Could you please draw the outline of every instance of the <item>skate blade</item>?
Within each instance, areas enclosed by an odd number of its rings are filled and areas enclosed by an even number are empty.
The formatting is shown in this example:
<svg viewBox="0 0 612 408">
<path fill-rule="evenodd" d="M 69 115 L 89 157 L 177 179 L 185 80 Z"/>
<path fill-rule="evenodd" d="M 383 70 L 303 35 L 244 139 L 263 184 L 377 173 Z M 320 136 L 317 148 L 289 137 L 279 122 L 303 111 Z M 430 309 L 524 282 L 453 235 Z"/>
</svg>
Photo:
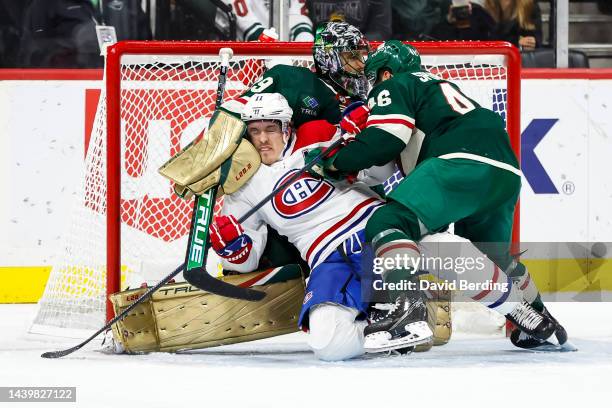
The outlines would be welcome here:
<svg viewBox="0 0 612 408">
<path fill-rule="evenodd" d="M 367 353 L 380 353 L 402 348 L 411 347 L 426 343 L 433 338 L 433 333 L 426 322 L 416 322 L 405 325 L 405 329 L 411 333 L 406 336 L 390 340 L 388 332 L 384 332 L 376 333 L 366 336 L 364 344 L 364 351 Z"/>
<path fill-rule="evenodd" d="M 397 349 L 393 349 L 374 353 L 372 352 L 367 352 L 362 355 L 360 359 L 370 360 L 374 359 L 387 358 L 396 358 L 405 357 L 413 353 L 412 347 L 408 347 L 406 351 L 402 352 Z"/>
<path fill-rule="evenodd" d="M 548 342 L 543 343 L 537 346 L 529 348 L 522 348 L 523 350 L 539 352 L 575 352 L 579 350 L 574 344 L 569 341 L 564 342 L 566 343 L 560 344 L 555 344 Z"/>
<path fill-rule="evenodd" d="M 546 346 L 544 350 L 539 351 L 557 351 L 561 352 L 574 351 L 578 351 L 577 347 L 567 340 L 561 345 L 555 333 L 546 340 L 542 346 Z M 540 345 L 535 348 L 541 347 Z"/>
</svg>

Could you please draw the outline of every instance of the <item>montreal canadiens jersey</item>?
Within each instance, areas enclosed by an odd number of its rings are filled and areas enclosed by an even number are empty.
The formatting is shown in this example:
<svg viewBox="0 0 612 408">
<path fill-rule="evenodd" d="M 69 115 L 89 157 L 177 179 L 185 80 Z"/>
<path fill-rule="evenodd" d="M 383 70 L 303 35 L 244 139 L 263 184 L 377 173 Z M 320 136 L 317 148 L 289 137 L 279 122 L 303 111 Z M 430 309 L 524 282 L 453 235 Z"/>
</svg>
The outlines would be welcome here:
<svg viewBox="0 0 612 408">
<path fill-rule="evenodd" d="M 253 246 L 249 256 L 240 265 L 223 260 L 223 266 L 241 272 L 251 271 L 257 267 L 267 241 L 267 225 L 271 226 L 281 235 L 285 236 L 299 251 L 303 259 L 313 268 L 322 262 L 343 242 L 353 234 L 365 228 L 366 222 L 376 209 L 383 204 L 382 200 L 362 182 L 351 184 L 344 182 L 334 183 L 314 177 L 308 174 L 304 174 L 283 191 L 278 194 L 242 224 L 246 233 L 253 239 Z M 330 141 L 310 143 L 294 137 L 287 146 L 281 160 L 269 166 L 262 164 L 255 175 L 238 191 L 225 197 L 222 214 L 239 217 L 254 206 L 279 185 L 296 173 L 305 164 L 304 155 L 310 149 L 330 145 Z"/>
<path fill-rule="evenodd" d="M 257 41 L 261 33 L 268 27 L 269 15 L 269 1 L 259 0 L 221 0 L 226 4 L 231 6 L 236 19 L 237 32 L 238 40 L 251 41 Z M 291 0 L 289 10 L 289 41 L 313 41 L 312 27 L 312 23 L 307 14 L 305 0 Z M 217 13 L 215 24 L 223 28 L 229 25 L 225 13 Z"/>
</svg>

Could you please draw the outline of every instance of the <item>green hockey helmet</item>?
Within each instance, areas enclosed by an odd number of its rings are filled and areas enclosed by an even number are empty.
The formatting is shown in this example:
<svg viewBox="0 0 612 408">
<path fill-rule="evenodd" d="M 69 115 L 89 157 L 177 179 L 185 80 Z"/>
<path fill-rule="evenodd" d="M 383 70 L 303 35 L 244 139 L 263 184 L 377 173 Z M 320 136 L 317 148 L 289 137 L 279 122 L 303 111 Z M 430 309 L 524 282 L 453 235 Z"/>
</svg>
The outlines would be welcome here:
<svg viewBox="0 0 612 408">
<path fill-rule="evenodd" d="M 419 53 L 413 46 L 405 44 L 397 40 L 389 40 L 380 45 L 377 49 L 369 54 L 365 66 L 365 73 L 370 83 L 375 83 L 377 79 L 379 71 L 384 68 L 390 70 L 394 75 L 403 72 L 415 72 L 421 70 L 421 59 Z"/>
</svg>

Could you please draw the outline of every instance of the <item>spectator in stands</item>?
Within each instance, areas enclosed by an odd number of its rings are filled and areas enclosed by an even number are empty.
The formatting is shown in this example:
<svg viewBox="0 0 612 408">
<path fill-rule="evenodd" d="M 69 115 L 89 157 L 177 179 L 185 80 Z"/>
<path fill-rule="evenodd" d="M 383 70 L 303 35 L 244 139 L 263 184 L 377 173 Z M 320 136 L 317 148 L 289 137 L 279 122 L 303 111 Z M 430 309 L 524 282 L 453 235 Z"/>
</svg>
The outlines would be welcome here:
<svg viewBox="0 0 612 408">
<path fill-rule="evenodd" d="M 147 17 L 142 10 L 139 0 L 119 0 L 105 1 L 103 9 L 101 0 L 33 0 L 25 12 L 19 56 L 19 62 L 23 67 L 78 68 L 100 67 L 104 64 L 100 55 L 95 26 L 104 23 L 115 27 L 118 40 L 134 39 L 139 40 L 152 39 Z"/>
<path fill-rule="evenodd" d="M 141 0 L 106 0 L 102 2 L 101 0 L 90 0 L 97 8 L 100 3 L 104 5 L 102 12 L 102 20 L 106 25 L 113 26 L 116 31 L 118 41 L 127 40 L 151 40 L 152 36 L 149 19 L 143 10 Z"/>
<path fill-rule="evenodd" d="M 392 25 L 391 14 L 391 0 L 306 0 L 306 3 L 310 18 L 315 26 L 322 22 L 331 21 L 345 21 L 352 25 L 356 26 L 370 41 L 384 41 L 391 38 L 391 29 Z"/>
<path fill-rule="evenodd" d="M 259 0 L 157 0 L 158 7 L 157 12 L 156 37 L 160 39 L 193 40 L 257 41 L 265 29 L 270 26 L 268 1 Z M 314 41 L 312 23 L 308 17 L 304 4 L 304 0 L 291 0 L 288 12 L 289 18 L 289 41 Z"/>
<path fill-rule="evenodd" d="M 269 16 L 269 9 L 267 2 L 259 0 L 221 0 L 226 4 L 232 6 L 232 11 L 236 18 L 237 32 L 237 39 L 241 41 L 257 41 L 260 37 L 265 29 L 270 27 Z M 304 6 L 303 7 L 304 0 L 291 0 L 288 11 L 289 19 L 289 41 L 314 41 L 312 23 Z M 223 22 L 224 15 L 218 13 L 216 21 L 217 24 L 228 24 Z"/>
<path fill-rule="evenodd" d="M 21 22 L 24 10 L 30 0 L 0 0 L 0 67 L 17 67 L 17 62 L 18 48 L 21 35 Z"/>
<path fill-rule="evenodd" d="M 441 8 L 442 3 L 446 0 L 391 0 L 392 12 L 392 38 L 404 41 L 409 40 L 427 40 L 432 39 L 432 31 L 435 26 L 440 23 L 442 15 Z"/>
<path fill-rule="evenodd" d="M 236 40 L 235 31 L 231 35 L 229 30 L 221 32 L 215 25 L 215 19 L 218 14 L 218 6 L 224 7 L 222 0 L 212 0 L 208 1 L 196 0 L 156 0 L 156 8 L 155 37 L 159 40 L 209 40 L 213 41 L 222 40 Z"/>
<path fill-rule="evenodd" d="M 90 0 L 32 0 L 31 4 L 25 11 L 19 55 L 19 64 L 24 67 L 65 67 L 78 68 L 102 66 L 103 61 L 99 54 L 95 26 L 100 17 Z"/>
<path fill-rule="evenodd" d="M 507 41 L 512 43 L 518 47 L 523 51 L 531 51 L 542 45 L 542 27 L 541 12 L 538 3 L 533 0 L 485 0 L 484 6 L 496 22 L 496 26 L 494 34 L 494 39 Z"/>
<path fill-rule="evenodd" d="M 441 20 L 439 24 L 434 27 L 431 33 L 432 37 L 441 40 L 488 40 L 492 39 L 494 30 L 496 25 L 495 21 L 486 9 L 475 1 L 455 0 L 444 0 L 440 8 L 444 16 Z"/>
<path fill-rule="evenodd" d="M 612 15 L 612 0 L 597 0 L 598 9 L 601 13 L 605 14 Z"/>
</svg>

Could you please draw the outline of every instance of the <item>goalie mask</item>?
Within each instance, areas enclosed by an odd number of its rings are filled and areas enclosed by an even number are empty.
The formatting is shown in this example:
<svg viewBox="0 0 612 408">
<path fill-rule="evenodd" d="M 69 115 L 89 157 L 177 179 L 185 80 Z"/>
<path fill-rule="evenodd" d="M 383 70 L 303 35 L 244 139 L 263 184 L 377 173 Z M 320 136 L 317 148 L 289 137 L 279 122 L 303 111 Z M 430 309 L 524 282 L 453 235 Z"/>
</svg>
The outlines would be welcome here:
<svg viewBox="0 0 612 408">
<path fill-rule="evenodd" d="M 280 124 L 285 147 L 289 140 L 291 132 L 290 122 L 293 114 L 292 109 L 283 95 L 279 93 L 262 93 L 251 96 L 245 106 L 241 114 L 241 119 L 246 123 L 257 121 L 274 121 Z"/>
<path fill-rule="evenodd" d="M 313 55 L 316 71 L 319 76 L 329 80 L 336 91 L 365 101 L 369 88 L 369 84 L 363 72 L 363 68 L 369 48 L 368 43 L 363 34 L 356 27 L 344 22 L 327 22 L 319 25 L 316 30 Z M 352 61 L 359 61 L 357 66 Z"/>
</svg>

